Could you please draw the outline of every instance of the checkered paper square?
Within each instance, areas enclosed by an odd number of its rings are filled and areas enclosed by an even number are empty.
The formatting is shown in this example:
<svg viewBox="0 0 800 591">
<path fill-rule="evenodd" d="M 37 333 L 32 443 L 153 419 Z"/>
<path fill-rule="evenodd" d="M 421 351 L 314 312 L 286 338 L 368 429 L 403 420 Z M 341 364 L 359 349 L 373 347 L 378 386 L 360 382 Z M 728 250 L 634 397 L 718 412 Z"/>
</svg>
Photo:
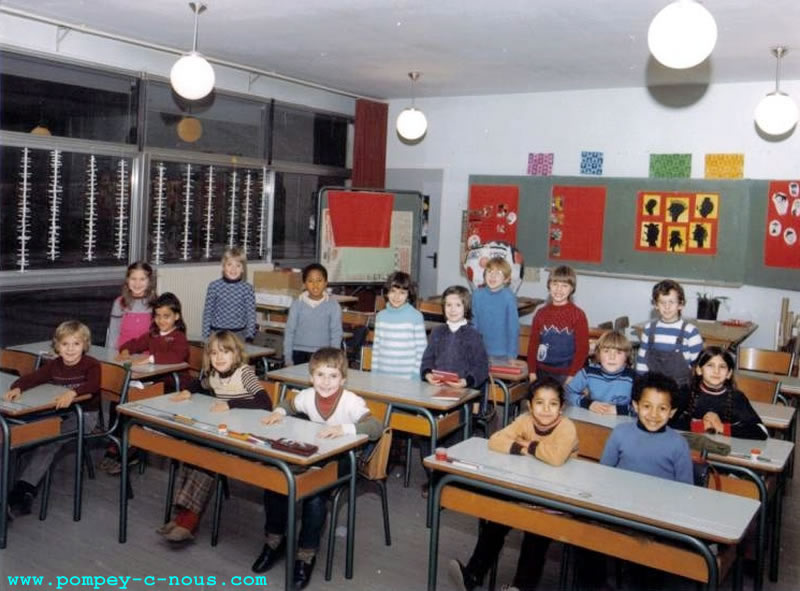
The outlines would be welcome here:
<svg viewBox="0 0 800 591">
<path fill-rule="evenodd" d="M 604 157 L 603 152 L 581 151 L 580 174 L 587 175 L 601 176 L 603 173 L 603 161 Z"/>
<path fill-rule="evenodd" d="M 527 174 L 534 176 L 551 176 L 553 167 L 554 157 L 554 153 L 529 153 L 528 158 Z"/>
</svg>

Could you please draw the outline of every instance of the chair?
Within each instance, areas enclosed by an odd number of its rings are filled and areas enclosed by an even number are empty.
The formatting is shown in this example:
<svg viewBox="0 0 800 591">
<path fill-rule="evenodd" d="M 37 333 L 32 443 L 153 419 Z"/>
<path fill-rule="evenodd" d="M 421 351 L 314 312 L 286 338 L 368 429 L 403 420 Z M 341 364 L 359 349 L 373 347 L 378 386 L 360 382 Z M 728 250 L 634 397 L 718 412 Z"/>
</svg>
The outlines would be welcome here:
<svg viewBox="0 0 800 591">
<path fill-rule="evenodd" d="M 613 325 L 613 329 L 616 331 L 620 331 L 624 333 L 625 329 L 626 329 L 630 326 L 629 317 L 627 316 L 623 316 L 616 318 Z"/>
<path fill-rule="evenodd" d="M 33 354 L 3 348 L 0 352 L 0 371 L 5 371 L 9 373 L 13 373 L 20 377 L 32 373 L 36 367 L 38 356 Z"/>
<path fill-rule="evenodd" d="M 352 332 L 352 336 L 343 340 L 345 351 L 349 362 L 357 363 L 360 357 L 360 351 L 363 345 L 366 340 L 370 322 L 372 315 L 366 313 L 351 311 L 344 311 L 342 314 L 342 324 Z"/>
<path fill-rule="evenodd" d="M 382 435 L 373 448 L 360 459 L 357 477 L 363 480 L 374 482 L 377 486 L 381 500 L 384 526 L 385 542 L 386 546 L 391 546 L 391 539 L 386 482 L 388 475 L 387 468 L 392 439 L 392 432 L 390 427 L 385 427 Z M 330 524 L 328 533 L 325 580 L 331 580 L 334 550 L 335 531 L 343 495 L 347 490 L 347 486 L 341 486 L 333 493 Z M 343 499 L 347 503 L 347 496 Z"/>
<path fill-rule="evenodd" d="M 371 371 L 372 353 L 372 346 L 365 345 L 361 347 L 360 366 L 360 370 L 365 371 Z"/>
<path fill-rule="evenodd" d="M 205 349 L 204 344 L 196 342 L 189 342 L 189 356 L 187 360 L 189 366 L 189 370 L 192 376 L 198 378 L 202 377 L 203 358 Z"/>
<path fill-rule="evenodd" d="M 602 322 L 597 325 L 598 330 L 599 329 L 606 330 L 611 330 L 615 327 L 612 321 L 605 321 L 607 322 Z"/>
<path fill-rule="evenodd" d="M 771 379 L 767 376 L 755 378 L 737 373 L 733 376 L 737 387 L 751 401 L 770 403 L 774 403 L 779 393 L 780 381 L 776 379 Z"/>
<path fill-rule="evenodd" d="M 781 351 L 777 351 L 754 348 L 739 348 L 737 356 L 737 369 L 742 369 L 784 375 L 788 375 L 792 364 L 793 358 L 792 353 Z"/>
</svg>

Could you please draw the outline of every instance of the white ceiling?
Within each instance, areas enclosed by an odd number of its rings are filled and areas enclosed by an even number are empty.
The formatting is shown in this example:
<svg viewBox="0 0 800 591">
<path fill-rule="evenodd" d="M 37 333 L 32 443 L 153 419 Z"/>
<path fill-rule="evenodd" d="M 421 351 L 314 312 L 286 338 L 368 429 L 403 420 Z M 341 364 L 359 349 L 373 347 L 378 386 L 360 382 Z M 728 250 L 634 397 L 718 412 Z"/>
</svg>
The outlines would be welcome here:
<svg viewBox="0 0 800 591">
<path fill-rule="evenodd" d="M 309 81 L 364 96 L 386 99 L 412 95 L 407 73 L 416 69 L 423 74 L 414 91 L 418 97 L 528 92 L 568 89 L 622 87 L 682 83 L 765 81 L 765 93 L 773 83 L 775 62 L 768 49 L 777 44 L 798 47 L 783 60 L 784 79 L 800 79 L 800 0 L 704 0 L 719 25 L 719 41 L 710 59 L 690 71 L 669 71 L 650 58 L 645 38 L 650 20 L 669 0 L 207 0 L 208 10 L 200 16 L 199 50 L 206 55 Z M 191 45 L 193 16 L 185 0 L 0 0 L 0 9 L 18 10 L 167 46 L 189 50 Z"/>
</svg>

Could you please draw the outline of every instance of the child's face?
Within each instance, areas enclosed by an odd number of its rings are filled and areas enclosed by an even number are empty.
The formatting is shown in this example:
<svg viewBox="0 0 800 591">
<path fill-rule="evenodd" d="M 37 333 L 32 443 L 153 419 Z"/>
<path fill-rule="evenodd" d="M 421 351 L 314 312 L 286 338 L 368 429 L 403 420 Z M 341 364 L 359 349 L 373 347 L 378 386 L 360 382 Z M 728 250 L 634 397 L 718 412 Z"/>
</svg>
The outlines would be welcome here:
<svg viewBox="0 0 800 591">
<path fill-rule="evenodd" d="M 66 365 L 70 366 L 75 365 L 81 360 L 84 350 L 84 341 L 76 334 L 63 337 L 57 344 L 58 354 Z"/>
<path fill-rule="evenodd" d="M 648 431 L 655 432 L 663 428 L 675 413 L 676 409 L 672 407 L 670 394 L 653 388 L 645 388 L 640 397 L 639 401 L 633 401 L 633 405 L 638 415 L 640 421 Z"/>
<path fill-rule="evenodd" d="M 404 305 L 408 300 L 409 294 L 408 290 L 396 286 L 392 286 L 389 291 L 387 295 L 387 299 L 391 307 L 398 308 Z"/>
<path fill-rule="evenodd" d="M 231 281 L 236 281 L 241 278 L 243 271 L 243 266 L 241 262 L 233 258 L 227 258 L 223 265 L 223 274 L 225 278 Z"/>
<path fill-rule="evenodd" d="M 488 268 L 485 273 L 485 281 L 490 290 L 496 291 L 505 286 L 506 278 L 501 268 Z"/>
<path fill-rule="evenodd" d="M 570 283 L 565 281 L 554 280 L 550 282 L 548 290 L 552 303 L 557 306 L 560 305 L 564 305 L 569 302 L 569 298 L 573 291 L 573 287 Z"/>
<path fill-rule="evenodd" d="M 217 372 L 222 373 L 228 372 L 233 368 L 234 358 L 234 351 L 222 349 L 217 344 L 213 344 L 209 350 L 210 364 Z"/>
<path fill-rule="evenodd" d="M 656 301 L 656 308 L 659 314 L 660 319 L 665 322 L 676 322 L 680 317 L 684 304 L 680 303 L 678 294 L 675 290 L 671 290 L 665 295 L 663 294 L 659 295 Z"/>
<path fill-rule="evenodd" d="M 155 309 L 154 314 L 154 321 L 160 332 L 165 333 L 169 332 L 174 328 L 176 323 L 180 318 L 180 314 L 176 313 L 168 306 L 162 306 Z"/>
<path fill-rule="evenodd" d="M 458 322 L 464 319 L 465 313 L 464 304 L 461 297 L 457 294 L 450 294 L 446 296 L 445 301 L 444 309 L 446 320 L 450 322 Z"/>
<path fill-rule="evenodd" d="M 623 369 L 627 362 L 627 353 L 620 349 L 612 347 L 602 347 L 599 351 L 599 358 L 601 367 L 608 373 L 616 373 Z"/>
<path fill-rule="evenodd" d="M 561 404 L 559 398 L 558 392 L 550 388 L 544 387 L 540 387 L 535 392 L 531 404 L 531 413 L 538 423 L 543 426 L 548 426 L 557 420 L 561 413 Z"/>
<path fill-rule="evenodd" d="M 318 366 L 311 372 L 311 379 L 313 387 L 316 393 L 325 398 L 335 395 L 344 385 L 345 380 L 341 372 L 338 368 L 327 366 Z"/>
<path fill-rule="evenodd" d="M 713 388 L 717 388 L 723 385 L 732 376 L 732 368 L 729 368 L 722 356 L 716 355 L 707 361 L 705 365 L 696 368 L 697 375 L 701 376 L 704 384 Z"/>
<path fill-rule="evenodd" d="M 144 296 L 149 287 L 150 281 L 148 274 L 143 270 L 139 269 L 135 269 L 129 273 L 126 283 L 129 290 L 136 299 Z"/>
<path fill-rule="evenodd" d="M 305 288 L 308 292 L 310 298 L 316 300 L 322 299 L 325 290 L 327 286 L 327 281 L 319 270 L 311 270 L 308 274 L 304 283 Z"/>
</svg>

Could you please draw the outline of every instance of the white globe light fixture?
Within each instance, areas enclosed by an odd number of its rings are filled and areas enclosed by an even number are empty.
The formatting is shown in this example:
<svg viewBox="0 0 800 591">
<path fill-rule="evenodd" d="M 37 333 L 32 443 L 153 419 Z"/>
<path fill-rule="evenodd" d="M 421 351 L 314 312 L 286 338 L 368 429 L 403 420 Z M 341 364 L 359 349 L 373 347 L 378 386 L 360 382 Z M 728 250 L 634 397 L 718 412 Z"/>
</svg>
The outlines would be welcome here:
<svg viewBox="0 0 800 591">
<path fill-rule="evenodd" d="M 782 135 L 794 128 L 798 121 L 798 108 L 794 100 L 788 95 L 779 89 L 781 59 L 787 53 L 788 49 L 782 46 L 771 49 L 777 60 L 776 67 L 776 81 L 775 90 L 763 97 L 756 107 L 754 114 L 755 121 L 759 129 L 767 135 Z"/>
<path fill-rule="evenodd" d="M 399 135 L 404 139 L 410 141 L 416 141 L 423 137 L 427 130 L 427 119 L 422 111 L 415 108 L 413 94 L 412 95 L 412 106 L 405 109 L 398 115 L 396 122 L 396 128 Z M 414 84 L 420 77 L 420 72 L 410 72 L 408 75 Z"/>
<path fill-rule="evenodd" d="M 694 0 L 676 0 L 659 11 L 653 19 L 648 30 L 648 46 L 653 57 L 666 67 L 674 69 L 687 69 L 702 63 L 711 53 L 717 41 L 717 28 L 714 18 L 706 8 Z"/>
<path fill-rule="evenodd" d="M 170 73 L 171 84 L 176 93 L 187 100 L 198 100 L 208 95 L 213 89 L 215 81 L 215 73 L 209 62 L 197 51 L 198 21 L 199 14 L 206 10 L 206 5 L 202 3 L 189 2 L 189 6 L 195 14 L 194 33 L 192 51 L 178 59 L 172 67 Z"/>
</svg>

